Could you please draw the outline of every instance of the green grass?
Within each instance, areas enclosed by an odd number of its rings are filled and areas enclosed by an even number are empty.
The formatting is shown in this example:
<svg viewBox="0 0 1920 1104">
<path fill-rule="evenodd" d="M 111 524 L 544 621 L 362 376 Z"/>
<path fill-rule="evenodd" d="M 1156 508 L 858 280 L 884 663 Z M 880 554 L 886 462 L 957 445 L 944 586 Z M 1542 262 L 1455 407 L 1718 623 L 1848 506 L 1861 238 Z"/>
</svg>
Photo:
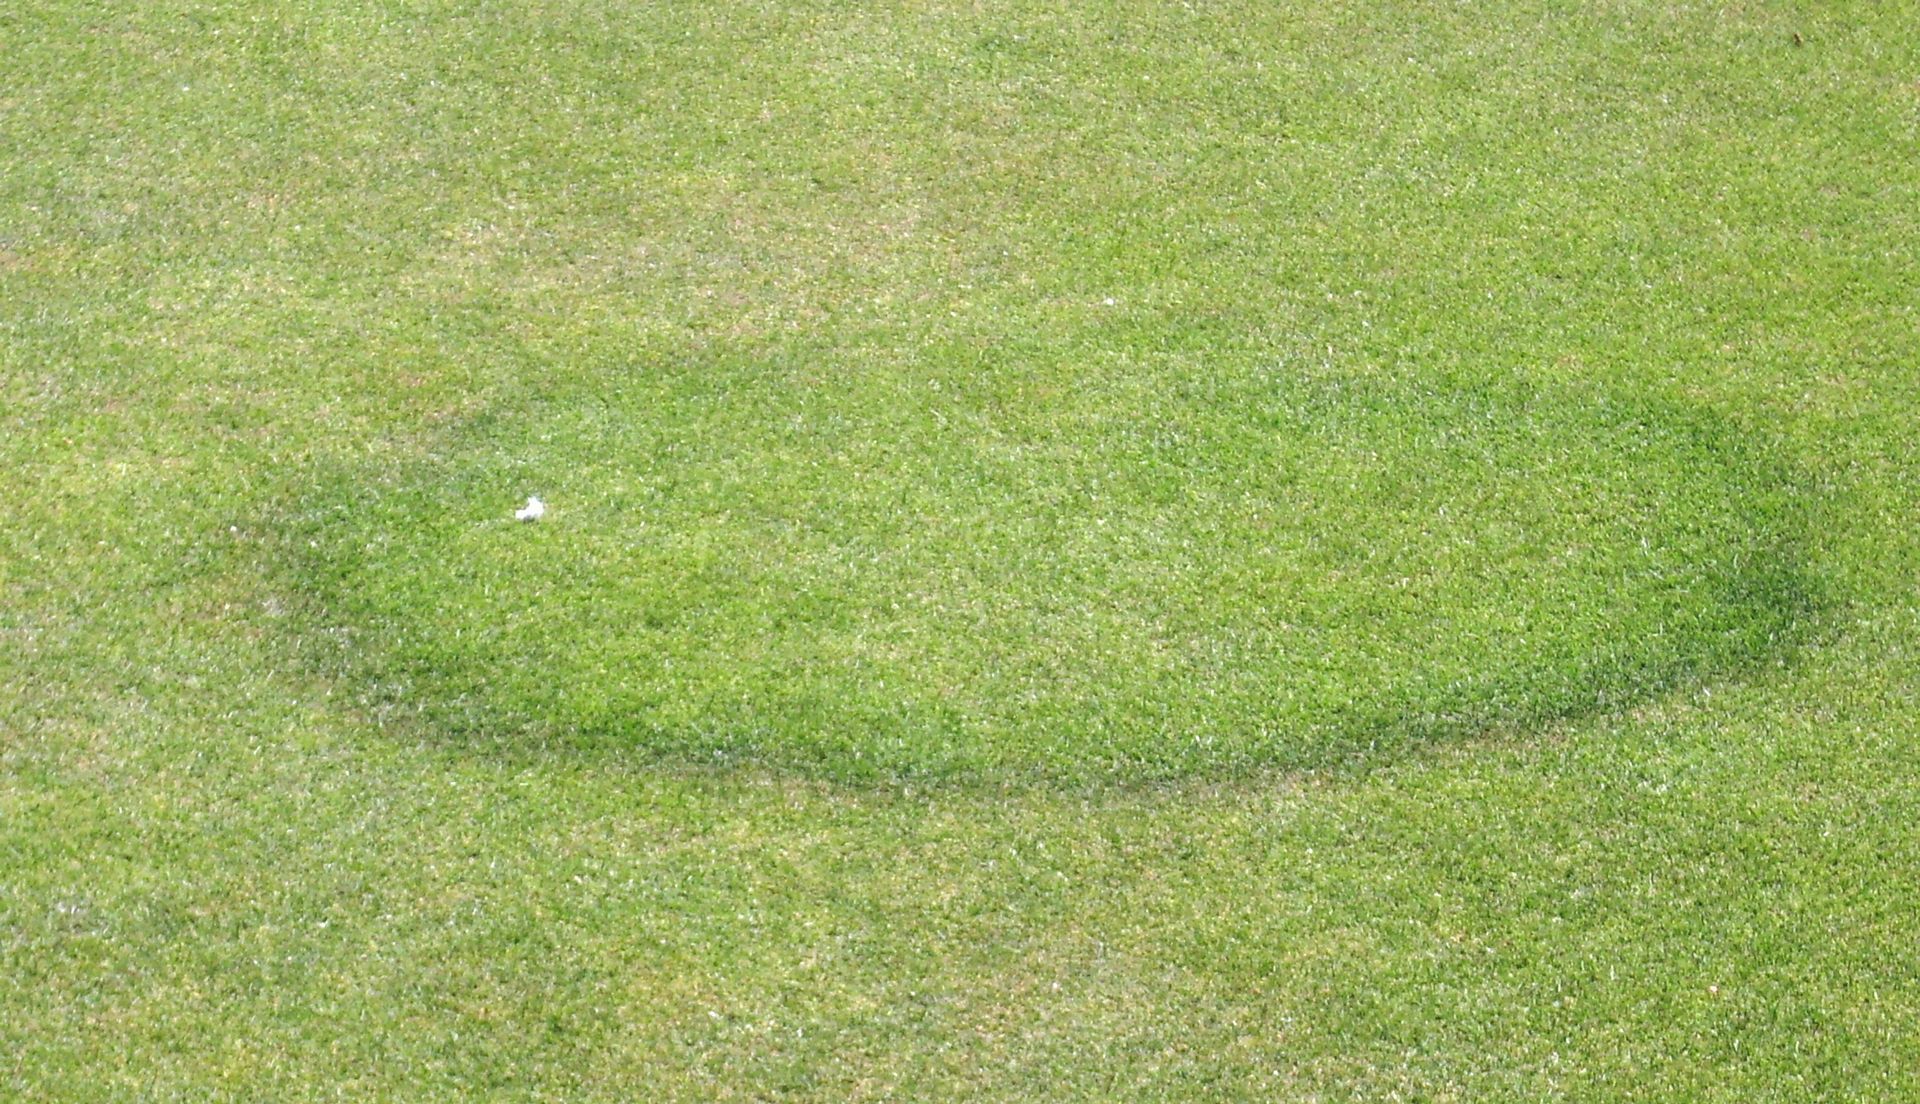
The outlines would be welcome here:
<svg viewBox="0 0 1920 1104">
<path fill-rule="evenodd" d="M 28 1099 L 1900 1099 L 1918 1094 L 1920 577 L 1920 40 L 1909 5 L 1247 5 L 371 4 L 108 7 L 40 0 L 0 21 L 0 462 L 14 495 L 0 518 L 0 1096 Z M 510 520 L 530 493 L 553 507 L 538 525 Z"/>
<path fill-rule="evenodd" d="M 590 380 L 622 379 L 612 395 L 476 419 L 406 466 L 385 460 L 329 472 L 292 536 L 299 580 L 318 580 L 316 623 L 338 629 L 339 662 L 385 706 L 450 739 L 582 744 L 620 754 L 798 764 L 834 775 L 1125 780 L 1322 763 L 1338 756 L 1621 705 L 1697 670 L 1767 654 L 1807 611 L 1789 495 L 1731 450 L 1724 425 L 1575 394 L 1448 393 L 1444 384 L 1294 376 L 1205 354 L 1093 372 L 1098 347 L 1029 358 L 1001 384 L 993 368 L 938 358 L 851 384 L 807 383 L 804 368 L 668 357 L 668 365 L 593 366 Z M 553 511 L 536 527 L 510 518 L 517 488 L 545 492 Z"/>
</svg>

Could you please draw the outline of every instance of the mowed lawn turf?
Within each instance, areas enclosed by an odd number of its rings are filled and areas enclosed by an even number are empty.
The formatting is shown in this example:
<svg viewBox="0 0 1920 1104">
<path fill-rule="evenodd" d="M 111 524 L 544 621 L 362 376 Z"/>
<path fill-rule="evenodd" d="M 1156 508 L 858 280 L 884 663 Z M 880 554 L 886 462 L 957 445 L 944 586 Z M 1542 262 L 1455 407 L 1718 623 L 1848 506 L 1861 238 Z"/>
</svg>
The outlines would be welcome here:
<svg viewBox="0 0 1920 1104">
<path fill-rule="evenodd" d="M 86 4 L 40 0 L 0 15 L 0 523 L 0 1094 L 35 1099 L 1896 1099 L 1920 1093 L 1920 700 L 1920 24 L 1909 6 L 1038 4 Z"/>
<path fill-rule="evenodd" d="M 1688 674 L 1771 654 L 1809 610 L 1791 493 L 1727 443 L 1731 428 L 1689 415 L 1577 393 L 1449 393 L 1447 382 L 1344 379 L 1204 350 L 1144 366 L 1093 345 L 998 365 L 990 352 L 949 360 L 891 347 L 843 381 L 808 376 L 832 348 L 784 360 L 713 363 L 695 353 L 598 365 L 575 401 L 484 417 L 432 441 L 416 464 L 383 460 L 331 470 L 292 533 L 295 578 L 316 596 L 311 623 L 332 633 L 336 663 L 392 717 L 454 744 L 561 743 L 643 759 L 753 760 L 845 777 L 1138 780 L 1307 764 L 1625 704 Z M 511 517 L 517 487 L 545 493 L 549 511 L 537 526 Z"/>
</svg>

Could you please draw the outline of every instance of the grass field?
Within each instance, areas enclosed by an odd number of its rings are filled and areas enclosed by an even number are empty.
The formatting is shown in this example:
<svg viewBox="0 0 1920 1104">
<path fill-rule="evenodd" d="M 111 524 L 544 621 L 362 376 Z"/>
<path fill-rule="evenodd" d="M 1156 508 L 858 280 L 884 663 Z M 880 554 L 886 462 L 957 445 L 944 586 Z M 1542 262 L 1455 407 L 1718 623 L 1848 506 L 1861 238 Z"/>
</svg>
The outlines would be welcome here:
<svg viewBox="0 0 1920 1104">
<path fill-rule="evenodd" d="M 1920 9 L 1911 4 L 977 4 L 345 2 L 115 5 L 29 0 L 0 23 L 0 737 L 0 1098 L 28 1100 L 1890 1100 L 1920 1097 L 1920 134 Z"/>
</svg>

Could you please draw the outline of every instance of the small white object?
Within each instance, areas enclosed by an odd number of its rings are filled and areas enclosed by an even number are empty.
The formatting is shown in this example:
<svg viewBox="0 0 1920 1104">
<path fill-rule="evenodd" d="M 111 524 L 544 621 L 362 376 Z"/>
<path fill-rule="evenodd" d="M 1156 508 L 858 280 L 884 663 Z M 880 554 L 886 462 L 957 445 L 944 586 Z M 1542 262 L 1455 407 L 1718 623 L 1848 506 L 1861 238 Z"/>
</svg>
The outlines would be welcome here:
<svg viewBox="0 0 1920 1104">
<path fill-rule="evenodd" d="M 545 504 L 538 496 L 530 496 L 524 507 L 515 512 L 516 520 L 525 521 L 535 521 L 541 518 L 546 510 Z"/>
</svg>

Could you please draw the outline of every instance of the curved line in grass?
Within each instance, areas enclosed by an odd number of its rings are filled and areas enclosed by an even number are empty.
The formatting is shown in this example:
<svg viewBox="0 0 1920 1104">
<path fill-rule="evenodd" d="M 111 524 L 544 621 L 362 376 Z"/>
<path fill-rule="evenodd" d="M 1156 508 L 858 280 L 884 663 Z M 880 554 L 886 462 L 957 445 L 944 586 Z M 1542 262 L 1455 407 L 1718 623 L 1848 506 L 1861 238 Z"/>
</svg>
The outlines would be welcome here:
<svg viewBox="0 0 1920 1104">
<path fill-rule="evenodd" d="M 1685 442 L 1679 454 L 1697 453 L 1714 467 L 1715 493 L 1738 505 L 1743 521 L 1716 547 L 1727 567 L 1703 576 L 1709 590 L 1688 611 L 1680 637 L 1669 640 L 1670 620 L 1638 627 L 1656 640 L 1621 640 L 1618 647 L 1547 653 L 1518 663 L 1492 663 L 1456 685 L 1426 696 L 1406 689 L 1368 696 L 1320 717 L 1309 740 L 1236 742 L 1158 760 L 1080 751 L 1001 762 L 963 750 L 928 754 L 826 732 L 797 743 L 720 731 L 704 717 L 677 728 L 615 713 L 548 714 L 505 707 L 483 691 L 418 694 L 423 673 L 486 662 L 457 641 L 424 639 L 421 625 L 356 606 L 364 568 L 332 531 L 369 487 L 405 490 L 444 475 L 442 463 L 427 459 L 402 467 L 341 466 L 314 472 L 276 511 L 285 551 L 277 565 L 303 612 L 301 653 L 327 675 L 353 684 L 356 698 L 386 724 L 469 749 L 505 754 L 614 755 L 665 766 L 770 768 L 851 783 L 921 781 L 968 785 L 1097 785 L 1226 779 L 1264 770 L 1305 770 L 1381 763 L 1431 744 L 1494 732 L 1527 732 L 1632 706 L 1688 681 L 1741 672 L 1796 646 L 1827 603 L 1807 564 L 1805 511 L 1798 479 L 1786 464 L 1747 443 L 1720 415 L 1645 397 L 1601 401 L 1611 425 L 1643 422 Z M 498 421 L 484 414 L 442 443 L 456 453 Z M 1559 397 L 1492 387 L 1489 402 L 1555 402 Z M 450 681 L 484 687 L 487 673 L 468 671 Z"/>
</svg>

